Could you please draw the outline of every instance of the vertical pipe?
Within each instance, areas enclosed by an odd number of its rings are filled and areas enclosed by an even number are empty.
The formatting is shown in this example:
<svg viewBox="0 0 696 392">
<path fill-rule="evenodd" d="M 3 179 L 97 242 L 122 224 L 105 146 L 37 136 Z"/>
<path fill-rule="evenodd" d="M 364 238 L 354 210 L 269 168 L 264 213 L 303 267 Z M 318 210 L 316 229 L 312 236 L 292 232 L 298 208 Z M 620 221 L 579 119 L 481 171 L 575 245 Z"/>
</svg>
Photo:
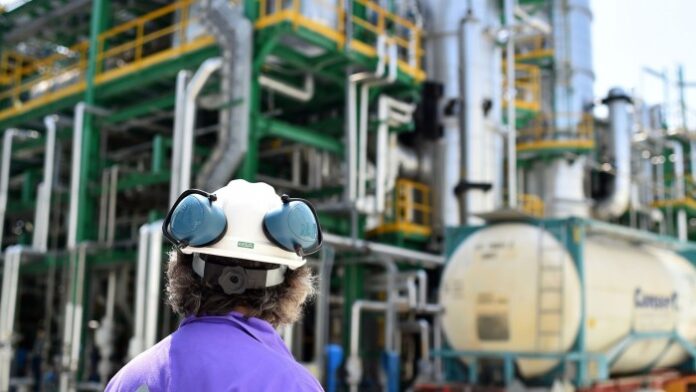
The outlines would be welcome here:
<svg viewBox="0 0 696 392">
<path fill-rule="evenodd" d="M 41 198 L 38 202 L 42 205 L 37 210 L 35 221 L 36 230 L 34 236 L 33 247 L 41 251 L 46 251 L 48 247 L 48 238 L 51 200 L 53 184 L 55 159 L 55 149 L 58 115 L 51 115 L 44 118 L 44 123 L 46 127 L 46 138 L 43 177 L 42 187 L 39 193 Z"/>
<path fill-rule="evenodd" d="M 315 325 L 316 340 L 315 341 L 314 361 L 320 374 L 319 379 L 321 381 L 326 378 L 321 376 L 325 371 L 324 351 L 328 342 L 329 326 L 329 300 L 331 284 L 330 280 L 333 268 L 335 253 L 334 249 L 329 245 L 323 245 L 321 252 L 321 259 L 319 275 L 319 294 L 317 298 L 317 305 Z"/>
<path fill-rule="evenodd" d="M 2 159 L 0 169 L 0 246 L 1 248 L 4 232 L 4 224 L 8 194 L 10 167 L 12 148 L 12 138 L 20 131 L 13 129 L 9 129 L 4 132 L 3 140 Z"/>
<path fill-rule="evenodd" d="M 147 297 L 147 305 L 145 317 L 145 327 L 144 331 L 145 337 L 145 349 L 153 346 L 156 342 L 157 323 L 159 314 L 160 284 L 161 279 L 162 245 L 162 220 L 153 222 L 149 226 L 149 237 Z"/>
<path fill-rule="evenodd" d="M 84 117 L 86 108 L 86 102 L 80 102 L 75 107 L 73 130 L 72 160 L 71 171 L 70 198 L 69 209 L 68 226 L 67 249 L 74 249 L 77 243 L 78 206 L 79 199 L 80 179 L 81 168 L 82 146 Z"/>
<path fill-rule="evenodd" d="M 219 57 L 207 59 L 203 62 L 191 79 L 186 88 L 184 107 L 184 121 L 182 138 L 181 143 L 182 148 L 181 153 L 181 167 L 178 192 L 176 192 L 177 196 L 190 187 L 193 155 L 193 147 L 195 143 L 195 136 L 194 132 L 196 120 L 196 100 L 200 92 L 211 75 L 222 67 L 224 61 Z"/>
<path fill-rule="evenodd" d="M 140 227 L 139 232 L 139 240 L 137 250 L 136 281 L 134 329 L 129 348 L 129 357 L 132 358 L 143 351 L 144 327 L 146 292 L 147 278 L 146 280 L 149 237 L 148 223 Z"/>
<path fill-rule="evenodd" d="M 515 48 L 514 25 L 514 0 L 504 0 L 505 25 L 509 32 L 509 38 L 506 47 L 506 67 L 507 89 L 506 93 L 508 105 L 507 106 L 507 153 L 508 201 L 508 207 L 513 209 L 517 207 L 517 181 L 516 134 L 516 118 L 515 95 Z"/>
<path fill-rule="evenodd" d="M 173 205 L 179 195 L 180 186 L 181 158 L 181 153 L 183 141 L 183 132 L 185 120 L 185 101 L 186 87 L 191 76 L 191 72 L 187 70 L 180 70 L 177 75 L 176 84 L 175 113 L 172 150 L 171 163 L 171 177 L 169 205 Z"/>
<path fill-rule="evenodd" d="M 679 64 L 678 69 L 678 83 L 679 89 L 680 109 L 682 128 L 684 131 L 688 131 L 687 116 L 686 98 L 685 93 L 686 84 L 684 80 L 684 73 L 683 66 Z"/>
<path fill-rule="evenodd" d="M 471 99 L 468 88 L 469 86 L 468 82 L 470 71 L 467 61 L 468 53 L 467 55 L 469 34 L 468 30 L 469 24 L 476 22 L 477 20 L 473 15 L 473 10 L 469 7 L 466 12 L 466 15 L 459 21 L 458 36 L 459 90 L 459 106 L 458 115 L 460 155 L 459 174 L 459 184 L 465 184 L 469 176 L 467 163 L 468 151 L 468 112 L 467 108 L 469 99 Z M 468 192 L 466 188 L 458 189 L 459 219 L 459 223 L 463 225 L 467 224 L 468 220 Z"/>
<path fill-rule="evenodd" d="M 0 304 L 0 344 L 3 344 L 0 348 L 0 390 L 5 391 L 9 390 L 11 364 L 13 352 L 12 347 L 12 339 L 16 305 L 17 299 L 19 267 L 23 247 L 16 245 L 8 247 L 5 253 L 5 260 L 3 271 L 2 300 Z"/>
<path fill-rule="evenodd" d="M 115 165 L 110 168 L 108 207 L 107 223 L 106 234 L 106 243 L 108 247 L 112 247 L 114 242 L 115 235 L 117 195 L 118 187 L 119 165 Z"/>
</svg>

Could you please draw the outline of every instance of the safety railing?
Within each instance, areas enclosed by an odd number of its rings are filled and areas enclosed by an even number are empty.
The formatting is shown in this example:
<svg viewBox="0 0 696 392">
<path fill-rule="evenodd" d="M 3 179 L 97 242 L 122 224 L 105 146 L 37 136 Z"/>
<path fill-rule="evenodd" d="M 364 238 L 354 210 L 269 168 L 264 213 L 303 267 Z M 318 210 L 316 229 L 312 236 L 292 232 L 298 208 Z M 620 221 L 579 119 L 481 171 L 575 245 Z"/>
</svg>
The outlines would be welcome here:
<svg viewBox="0 0 696 392">
<path fill-rule="evenodd" d="M 548 39 L 546 35 L 542 34 L 536 34 L 538 35 L 524 37 L 524 36 L 516 38 L 516 47 L 518 52 L 515 57 L 516 62 L 521 63 L 538 63 L 544 60 L 553 58 L 554 51 L 548 44 Z"/>
<path fill-rule="evenodd" d="M 420 63 L 423 53 L 421 40 L 422 32 L 420 28 L 410 21 L 384 9 L 373 0 L 353 0 L 353 7 L 362 7 L 361 16 L 355 12 L 350 19 L 352 33 L 350 37 L 346 36 L 346 25 L 348 21 L 346 17 L 343 0 L 258 0 L 259 16 L 255 28 L 260 29 L 290 21 L 295 28 L 301 27 L 314 32 L 335 42 L 338 49 L 343 49 L 346 40 L 350 40 L 350 49 L 366 56 L 376 57 L 377 36 L 386 35 L 395 42 L 398 48 L 398 61 L 400 70 L 418 80 L 422 80 L 426 77 Z"/>
<path fill-rule="evenodd" d="M 520 210 L 532 216 L 540 218 L 544 217 L 545 211 L 545 206 L 543 200 L 539 196 L 531 194 L 518 194 L 518 203 Z"/>
<path fill-rule="evenodd" d="M 204 30 L 199 24 L 199 18 L 192 14 L 192 8 L 198 2 L 194 0 L 182 0 L 158 9 L 100 34 L 98 38 L 98 73 L 104 73 L 130 65 L 142 63 L 147 59 L 157 55 L 167 54 L 184 49 L 189 44 L 197 39 L 206 37 Z M 173 24 L 171 20 L 176 20 Z"/>
<path fill-rule="evenodd" d="M 517 151 L 523 151 L 557 149 L 588 150 L 594 148 L 594 119 L 591 113 L 555 113 L 553 116 L 539 115 L 526 126 L 518 130 L 517 141 Z"/>
<path fill-rule="evenodd" d="M 397 180 L 395 187 L 387 201 L 386 211 L 382 218 L 379 226 L 369 234 L 379 234 L 400 233 L 410 235 L 417 235 L 425 237 L 430 236 L 432 231 L 431 220 L 431 208 L 430 187 L 422 183 L 402 178 Z"/>
<path fill-rule="evenodd" d="M 515 108 L 535 112 L 540 111 L 541 105 L 541 79 L 539 67 L 532 65 L 519 63 L 515 65 Z M 504 92 L 508 87 L 508 81 L 503 70 L 504 77 L 503 82 Z M 508 100 L 503 98 L 503 106 L 507 108 Z"/>
<path fill-rule="evenodd" d="M 205 33 L 192 11 L 201 0 L 181 0 L 158 9 L 123 24 L 117 26 L 99 35 L 98 39 L 97 64 L 95 79 L 97 84 L 135 71 L 158 62 L 177 57 L 187 52 L 214 43 L 214 39 Z M 9 51 L 0 58 L 0 108 L 4 109 L 0 114 L 28 105 L 39 105 L 79 91 L 84 88 L 88 60 L 89 42 L 84 41 L 40 59 L 17 60 L 17 55 Z"/>
</svg>

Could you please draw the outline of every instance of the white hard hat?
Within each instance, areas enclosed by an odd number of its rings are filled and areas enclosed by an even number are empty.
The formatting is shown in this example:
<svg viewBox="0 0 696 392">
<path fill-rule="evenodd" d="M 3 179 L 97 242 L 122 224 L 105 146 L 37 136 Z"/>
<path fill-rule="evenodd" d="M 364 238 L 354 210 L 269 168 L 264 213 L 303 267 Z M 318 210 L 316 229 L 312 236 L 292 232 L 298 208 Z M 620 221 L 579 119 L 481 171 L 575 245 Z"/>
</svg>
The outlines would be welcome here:
<svg viewBox="0 0 696 392">
<path fill-rule="evenodd" d="M 185 254 L 199 254 L 285 265 L 292 269 L 296 269 L 306 263 L 305 255 L 315 252 L 321 244 L 321 231 L 314 211 L 310 204 L 304 200 L 278 196 L 273 187 L 265 183 L 251 183 L 244 180 L 234 180 L 211 194 L 196 190 L 184 192 L 168 214 L 163 226 L 165 236 L 171 241 Z"/>
</svg>

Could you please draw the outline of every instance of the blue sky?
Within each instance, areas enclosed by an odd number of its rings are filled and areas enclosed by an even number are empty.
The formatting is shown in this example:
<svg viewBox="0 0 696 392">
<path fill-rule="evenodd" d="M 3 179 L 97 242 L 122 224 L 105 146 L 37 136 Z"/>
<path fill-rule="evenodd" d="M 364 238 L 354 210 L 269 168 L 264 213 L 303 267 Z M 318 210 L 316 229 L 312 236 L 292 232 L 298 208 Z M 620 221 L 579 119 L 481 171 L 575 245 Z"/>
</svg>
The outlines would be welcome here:
<svg viewBox="0 0 696 392">
<path fill-rule="evenodd" d="M 656 103 L 662 101 L 662 83 L 657 79 L 640 71 L 645 66 L 658 70 L 667 69 L 673 82 L 676 82 L 676 67 L 680 62 L 685 68 L 685 79 L 696 83 L 696 0 L 591 0 L 591 5 L 594 16 L 593 31 L 593 59 L 596 76 L 595 93 L 597 97 L 603 97 L 611 86 L 620 86 L 628 89 L 635 88 L 649 102 Z M 687 98 L 687 103 L 691 103 L 692 111 L 690 128 L 696 128 L 696 88 L 690 88 Z M 676 87 L 670 90 L 672 113 L 677 116 L 677 103 L 678 97 Z"/>
</svg>

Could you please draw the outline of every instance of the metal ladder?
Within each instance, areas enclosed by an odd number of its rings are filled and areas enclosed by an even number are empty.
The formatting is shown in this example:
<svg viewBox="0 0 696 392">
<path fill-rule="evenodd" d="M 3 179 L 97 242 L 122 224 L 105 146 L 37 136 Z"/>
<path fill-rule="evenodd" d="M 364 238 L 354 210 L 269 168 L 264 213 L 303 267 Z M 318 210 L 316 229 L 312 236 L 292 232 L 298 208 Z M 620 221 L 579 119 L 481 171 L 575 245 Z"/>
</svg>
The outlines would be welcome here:
<svg viewBox="0 0 696 392">
<path fill-rule="evenodd" d="M 565 225 L 547 229 L 543 223 L 540 226 L 537 257 L 537 304 L 536 327 L 536 348 L 541 350 L 562 351 L 563 339 L 564 303 L 565 265 L 567 229 Z M 544 239 L 547 232 L 559 240 L 561 247 Z"/>
</svg>

